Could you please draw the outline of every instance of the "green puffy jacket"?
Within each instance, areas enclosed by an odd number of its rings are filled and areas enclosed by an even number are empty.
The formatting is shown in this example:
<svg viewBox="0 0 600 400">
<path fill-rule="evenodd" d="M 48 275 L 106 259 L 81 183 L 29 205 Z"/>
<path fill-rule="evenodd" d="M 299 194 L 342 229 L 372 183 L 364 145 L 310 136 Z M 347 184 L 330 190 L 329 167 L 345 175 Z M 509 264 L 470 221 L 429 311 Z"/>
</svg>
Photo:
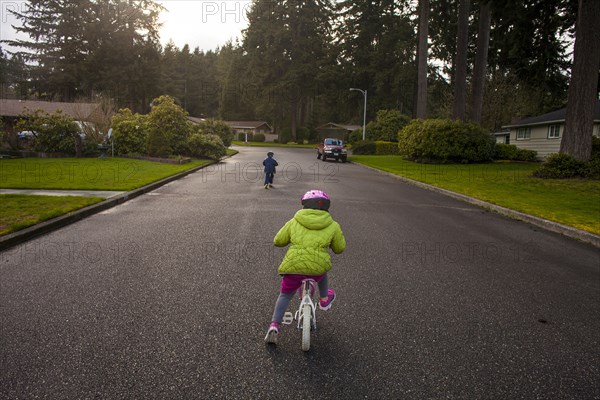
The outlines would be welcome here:
<svg viewBox="0 0 600 400">
<path fill-rule="evenodd" d="M 334 253 L 339 254 L 345 250 L 346 244 L 342 231 L 338 223 L 334 221 L 330 214 L 326 211 L 310 209 L 301 209 L 279 230 L 274 239 L 274 245 L 280 247 L 290 246 L 278 270 L 279 274 L 290 274 L 323 275 L 331 269 L 331 261 L 328 248 L 332 249 Z"/>
</svg>

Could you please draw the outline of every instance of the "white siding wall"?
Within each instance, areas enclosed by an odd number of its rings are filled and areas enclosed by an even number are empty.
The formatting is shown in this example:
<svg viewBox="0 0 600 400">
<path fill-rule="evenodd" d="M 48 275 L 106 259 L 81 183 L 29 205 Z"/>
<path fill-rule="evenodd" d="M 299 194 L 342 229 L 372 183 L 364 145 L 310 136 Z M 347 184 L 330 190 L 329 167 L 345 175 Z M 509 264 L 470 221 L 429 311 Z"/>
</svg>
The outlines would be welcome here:
<svg viewBox="0 0 600 400">
<path fill-rule="evenodd" d="M 564 129 L 564 125 L 560 124 L 560 138 L 548 139 L 548 125 L 530 127 L 531 130 L 530 139 L 521 139 L 517 140 L 517 128 L 511 128 L 511 134 L 510 143 L 515 145 L 520 148 L 537 151 L 537 158 L 544 158 L 553 153 L 559 153 L 560 145 Z"/>
<path fill-rule="evenodd" d="M 510 143 L 515 145 L 520 148 L 537 151 L 538 158 L 542 159 L 553 153 L 558 153 L 560 149 L 560 145 L 564 131 L 564 124 L 560 124 L 560 138 L 554 139 L 548 139 L 548 125 L 538 126 L 531 126 L 531 132 L 530 139 L 521 140 L 517 140 L 517 128 L 511 128 L 510 139 Z M 600 123 L 594 123 L 593 135 L 600 137 Z"/>
</svg>

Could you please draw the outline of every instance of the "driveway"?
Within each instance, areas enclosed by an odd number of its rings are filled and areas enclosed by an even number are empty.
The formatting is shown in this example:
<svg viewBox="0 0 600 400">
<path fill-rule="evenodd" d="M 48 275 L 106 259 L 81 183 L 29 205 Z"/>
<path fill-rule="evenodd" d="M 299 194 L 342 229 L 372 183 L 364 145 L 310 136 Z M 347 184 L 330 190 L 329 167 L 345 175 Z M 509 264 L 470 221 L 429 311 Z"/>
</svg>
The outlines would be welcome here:
<svg viewBox="0 0 600 400">
<path fill-rule="evenodd" d="M 273 148 L 279 167 L 272 190 L 263 189 L 260 165 L 269 148 L 241 148 L 240 154 L 108 210 L 0 254 L 0 398 L 122 399 L 311 398 L 329 399 L 386 398 L 421 399 L 600 398 L 600 252 L 593 247 L 402 182 L 357 165 L 318 161 L 314 150 Z M 300 333 L 286 326 L 276 349 L 263 343 L 280 282 L 275 271 L 285 252 L 272 246 L 272 237 L 299 207 L 299 197 L 310 188 L 324 189 L 332 198 L 331 214 L 342 226 L 348 245 L 347 252 L 334 257 L 330 282 L 339 295 L 331 311 L 317 314 L 319 325 L 308 354 L 300 350 Z"/>
</svg>

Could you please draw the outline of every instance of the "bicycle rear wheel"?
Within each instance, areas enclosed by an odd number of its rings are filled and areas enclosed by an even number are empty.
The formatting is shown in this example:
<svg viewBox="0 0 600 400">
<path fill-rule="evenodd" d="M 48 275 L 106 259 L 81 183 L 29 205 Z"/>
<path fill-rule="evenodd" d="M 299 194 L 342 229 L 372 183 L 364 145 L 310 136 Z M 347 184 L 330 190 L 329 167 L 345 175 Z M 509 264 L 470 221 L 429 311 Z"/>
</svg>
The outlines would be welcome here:
<svg viewBox="0 0 600 400">
<path fill-rule="evenodd" d="M 312 309 L 310 305 L 304 305 L 302 315 L 302 350 L 307 352 L 310 348 L 310 337 L 311 329 L 312 313 Z"/>
</svg>

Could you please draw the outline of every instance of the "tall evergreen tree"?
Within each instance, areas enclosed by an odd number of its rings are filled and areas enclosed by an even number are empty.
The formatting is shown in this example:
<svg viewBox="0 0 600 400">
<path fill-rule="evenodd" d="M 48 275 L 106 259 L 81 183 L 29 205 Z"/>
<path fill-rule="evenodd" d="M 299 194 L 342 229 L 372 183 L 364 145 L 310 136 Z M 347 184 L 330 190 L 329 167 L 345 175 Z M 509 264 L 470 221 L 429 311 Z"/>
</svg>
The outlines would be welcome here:
<svg viewBox="0 0 600 400">
<path fill-rule="evenodd" d="M 477 41 L 477 45 L 475 62 L 473 70 L 472 89 L 472 95 L 471 120 L 480 124 L 483 105 L 485 83 L 487 78 L 486 74 L 490 32 L 491 26 L 491 7 L 489 1 L 480 1 L 479 6 L 480 10 L 479 15 Z"/>
<path fill-rule="evenodd" d="M 339 44 L 339 58 L 345 74 L 351 77 L 351 86 L 368 90 L 369 94 L 368 110 L 367 114 L 373 116 L 378 109 L 401 109 L 409 114 L 414 107 L 413 91 L 415 75 L 415 52 L 417 41 L 415 37 L 415 22 L 412 17 L 415 10 L 411 2 L 402 0 L 384 0 L 370 1 L 346 0 L 338 3 L 337 8 L 340 21 L 336 33 Z M 362 110 L 362 101 L 358 101 L 356 110 Z"/>
<path fill-rule="evenodd" d="M 470 0 L 459 0 L 458 24 L 457 33 L 457 41 L 453 84 L 454 84 L 453 118 L 466 121 L 466 97 L 467 75 L 467 54 L 468 48 Z"/>
<path fill-rule="evenodd" d="M 574 51 L 574 58 L 570 84 L 568 94 L 568 100 L 565 124 L 565 129 L 561 143 L 560 152 L 571 155 L 577 159 L 587 161 L 591 155 L 594 112 L 594 108 L 598 98 L 598 82 L 600 66 L 600 31 L 597 25 L 600 20 L 600 1 L 594 0 L 579 0 L 579 6 L 576 30 L 576 37 Z"/>
<path fill-rule="evenodd" d="M 11 11 L 23 24 L 14 28 L 19 32 L 27 34 L 30 38 L 9 41 L 9 45 L 21 48 L 20 55 L 36 65 L 33 82 L 38 95 L 59 100 L 71 101 L 81 96 L 90 97 L 96 92 L 107 92 L 121 104 L 144 108 L 152 91 L 147 88 L 148 82 L 156 82 L 155 71 L 158 52 L 158 16 L 162 7 L 153 0 L 130 0 L 125 2 L 117 0 L 58 0 L 54 1 L 32 0 L 23 11 Z"/>
<path fill-rule="evenodd" d="M 308 100 L 317 90 L 320 72 L 331 40 L 331 15 L 332 5 L 330 0 L 257 0 L 247 15 L 249 23 L 248 27 L 244 32 L 243 47 L 246 54 L 251 73 L 250 77 L 261 89 L 261 98 L 258 111 L 262 114 L 273 114 L 277 123 L 289 122 L 292 139 L 296 140 L 296 129 L 306 121 L 305 109 Z"/>
<path fill-rule="evenodd" d="M 428 52 L 428 22 L 430 10 L 430 5 L 429 0 L 419 0 L 419 19 L 417 55 L 417 84 L 415 114 L 415 118 L 422 119 L 426 118 L 427 98 L 427 74 Z"/>
</svg>

